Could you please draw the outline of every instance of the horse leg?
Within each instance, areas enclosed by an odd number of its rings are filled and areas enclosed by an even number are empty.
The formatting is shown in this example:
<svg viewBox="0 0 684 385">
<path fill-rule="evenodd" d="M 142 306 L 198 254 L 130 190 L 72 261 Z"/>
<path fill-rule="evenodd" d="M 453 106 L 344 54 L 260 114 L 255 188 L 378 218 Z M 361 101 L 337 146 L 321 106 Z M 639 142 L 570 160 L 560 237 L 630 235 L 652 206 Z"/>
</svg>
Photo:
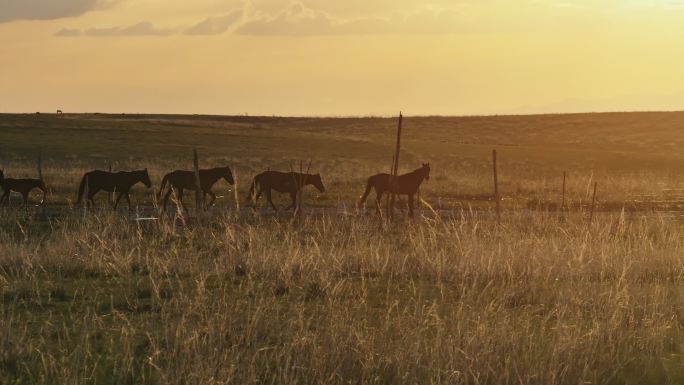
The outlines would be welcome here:
<svg viewBox="0 0 684 385">
<path fill-rule="evenodd" d="M 126 191 L 125 196 L 128 206 L 129 212 L 131 209 L 131 202 L 130 197 L 128 191 L 127 193 Z"/>
<path fill-rule="evenodd" d="M 9 196 L 10 190 L 5 190 L 2 196 L 1 198 L 0 196 L 0 204 L 1 204 L 6 201 L 9 207 Z"/>
<path fill-rule="evenodd" d="M 27 206 L 28 204 L 29 192 L 28 190 L 26 191 L 22 191 L 21 193 L 23 200 L 23 206 Z"/>
<path fill-rule="evenodd" d="M 163 207 L 162 212 L 165 212 L 167 208 L 168 201 L 172 192 L 172 188 L 169 188 L 166 193 L 163 200 Z"/>
<path fill-rule="evenodd" d="M 183 188 L 179 188 L 177 191 L 178 196 L 178 200 L 180 203 L 182 209 L 186 211 L 187 211 L 187 209 L 184 204 L 183 199 L 184 190 Z"/>
<path fill-rule="evenodd" d="M 255 206 L 257 205 L 258 201 L 263 193 L 264 191 L 262 187 L 259 187 L 259 190 L 256 195 L 254 199 L 254 202 Z"/>
<path fill-rule="evenodd" d="M 95 206 L 94 197 L 99 190 L 100 189 L 93 189 L 93 191 L 89 191 L 88 194 L 88 199 L 87 199 L 90 203 L 90 207 L 94 207 Z"/>
<path fill-rule="evenodd" d="M 290 195 L 292 200 L 292 204 L 285 209 L 288 210 L 293 208 L 296 210 L 298 207 L 297 196 L 296 192 L 290 192 Z"/>
<path fill-rule="evenodd" d="M 125 193 L 121 192 L 117 195 L 113 208 L 114 208 L 115 211 L 116 209 L 121 198 L 122 198 L 124 194 Z"/>
<path fill-rule="evenodd" d="M 381 202 L 384 192 L 383 190 L 377 190 L 376 188 L 376 205 L 375 203 L 376 209 L 376 214 L 380 215 L 381 213 Z"/>
<path fill-rule="evenodd" d="M 211 199 L 208 205 L 208 207 L 214 206 L 213 205 L 216 199 L 216 195 L 210 190 L 209 189 L 206 193 L 207 195 L 208 193 L 211 198 Z"/>
<path fill-rule="evenodd" d="M 270 188 L 269 187 L 266 191 L 266 196 L 268 203 L 269 203 L 277 214 L 278 210 L 272 200 L 272 192 Z"/>
</svg>

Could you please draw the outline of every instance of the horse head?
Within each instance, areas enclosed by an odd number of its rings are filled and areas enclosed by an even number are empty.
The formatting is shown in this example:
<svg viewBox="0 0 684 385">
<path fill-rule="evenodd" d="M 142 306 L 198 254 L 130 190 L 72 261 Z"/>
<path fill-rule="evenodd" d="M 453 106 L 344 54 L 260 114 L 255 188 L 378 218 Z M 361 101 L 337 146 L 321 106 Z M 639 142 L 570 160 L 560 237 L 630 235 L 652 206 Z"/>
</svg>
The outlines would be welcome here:
<svg viewBox="0 0 684 385">
<path fill-rule="evenodd" d="M 226 181 L 228 183 L 233 186 L 235 182 L 234 181 L 233 175 L 231 169 L 227 166 L 221 169 L 221 175 Z"/>
<path fill-rule="evenodd" d="M 430 164 L 428 163 L 423 163 L 422 166 L 421 170 L 422 170 L 425 180 L 429 180 L 430 178 Z"/>
<path fill-rule="evenodd" d="M 316 175 L 312 175 L 310 180 L 312 185 L 316 187 L 321 193 L 325 192 L 325 188 L 322 181 L 320 174 L 314 174 Z"/>
<path fill-rule="evenodd" d="M 151 181 L 148 172 L 147 168 L 146 168 L 143 170 L 139 171 L 140 175 L 140 181 L 148 188 L 152 187 L 151 186 Z"/>
</svg>

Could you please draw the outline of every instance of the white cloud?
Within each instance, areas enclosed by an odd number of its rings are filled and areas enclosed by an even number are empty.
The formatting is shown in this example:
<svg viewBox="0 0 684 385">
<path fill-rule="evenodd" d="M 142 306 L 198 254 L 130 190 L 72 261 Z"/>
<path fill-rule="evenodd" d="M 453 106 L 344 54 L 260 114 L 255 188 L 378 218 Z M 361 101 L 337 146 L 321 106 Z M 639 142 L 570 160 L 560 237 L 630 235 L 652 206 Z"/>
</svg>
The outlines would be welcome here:
<svg viewBox="0 0 684 385">
<path fill-rule="evenodd" d="M 257 13 L 235 30 L 237 34 L 260 36 L 274 36 L 278 35 L 293 36 L 337 35 L 352 34 L 425 34 L 463 32 L 467 30 L 464 22 L 458 18 L 458 13 L 453 10 L 424 8 L 410 12 L 398 12 L 388 15 L 351 18 L 346 19 L 333 16 L 328 13 L 310 8 L 299 2 L 291 3 L 289 7 L 274 14 L 265 14 Z"/>
<path fill-rule="evenodd" d="M 242 19 L 244 11 L 241 9 L 232 12 L 224 16 L 218 17 L 210 17 L 184 31 L 184 34 L 189 35 L 215 35 L 225 33 L 230 28 L 238 23 Z"/>
<path fill-rule="evenodd" d="M 163 29 L 155 27 L 153 24 L 147 21 L 143 21 L 136 24 L 126 27 L 89 28 L 84 30 L 64 28 L 55 33 L 54 36 L 61 37 L 70 37 L 87 36 L 91 37 L 134 36 L 168 36 L 175 33 L 175 29 Z"/>
</svg>

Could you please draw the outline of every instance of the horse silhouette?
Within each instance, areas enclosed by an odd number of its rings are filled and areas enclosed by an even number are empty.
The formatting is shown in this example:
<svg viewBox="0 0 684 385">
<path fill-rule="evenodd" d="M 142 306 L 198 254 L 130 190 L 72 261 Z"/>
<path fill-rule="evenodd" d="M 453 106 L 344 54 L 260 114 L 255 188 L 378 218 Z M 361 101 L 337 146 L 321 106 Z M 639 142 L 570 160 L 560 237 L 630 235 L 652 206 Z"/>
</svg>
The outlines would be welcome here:
<svg viewBox="0 0 684 385">
<path fill-rule="evenodd" d="M 409 214 L 413 218 L 414 196 L 418 191 L 420 186 L 424 180 L 429 180 L 430 176 L 430 167 L 429 163 L 424 163 L 421 168 L 415 170 L 409 173 L 397 176 L 395 180 L 391 182 L 391 175 L 386 173 L 377 174 L 372 176 L 367 179 L 366 188 L 365 193 L 360 197 L 359 204 L 359 208 L 363 205 L 371 190 L 375 188 L 376 194 L 376 212 L 380 214 L 380 202 L 384 193 L 388 192 L 400 195 L 408 195 Z"/>
<path fill-rule="evenodd" d="M 0 170 L 0 185 L 4 191 L 3 195 L 0 198 L 0 204 L 6 201 L 9 206 L 9 197 L 11 190 L 21 194 L 23 199 L 23 204 L 27 205 L 30 191 L 36 188 L 40 189 L 43 193 L 43 197 L 41 201 L 41 205 L 45 202 L 46 192 L 46 187 L 44 183 L 41 179 L 22 179 L 4 178 L 4 174 L 2 170 Z"/>
<path fill-rule="evenodd" d="M 168 182 L 169 187 L 164 197 L 163 206 L 163 210 L 166 210 L 168 200 L 174 188 L 182 207 L 185 208 L 183 201 L 183 193 L 185 189 L 193 191 L 197 190 L 195 173 L 192 171 L 176 170 L 165 175 L 162 180 L 160 189 L 157 195 L 158 200 L 161 196 Z M 210 206 L 214 203 L 216 196 L 211 190 L 213 186 L 219 179 L 223 178 L 228 184 L 233 185 L 234 181 L 232 173 L 229 167 L 220 167 L 209 169 L 199 169 L 200 187 L 203 193 L 203 199 L 208 193 L 211 197 Z"/>
<path fill-rule="evenodd" d="M 147 188 L 151 188 L 151 183 L 147 169 L 142 170 L 114 172 L 116 173 L 99 170 L 90 171 L 84 174 L 79 187 L 77 204 L 81 202 L 87 188 L 87 201 L 94 206 L 93 196 L 101 190 L 109 192 L 117 192 L 118 195 L 114 203 L 115 210 L 121 198 L 125 197 L 130 210 L 131 204 L 129 195 L 130 189 L 136 184 L 140 182 L 144 184 Z"/>
<path fill-rule="evenodd" d="M 272 200 L 272 190 L 283 193 L 289 193 L 293 203 L 285 209 L 297 208 L 301 202 L 297 202 L 297 195 L 301 188 L 308 185 L 312 185 L 318 189 L 322 194 L 325 190 L 320 174 L 310 174 L 291 172 L 265 171 L 255 176 L 251 185 L 248 197 L 248 201 L 253 200 L 255 207 L 261 195 L 265 192 L 267 201 L 276 212 L 278 211 Z"/>
</svg>

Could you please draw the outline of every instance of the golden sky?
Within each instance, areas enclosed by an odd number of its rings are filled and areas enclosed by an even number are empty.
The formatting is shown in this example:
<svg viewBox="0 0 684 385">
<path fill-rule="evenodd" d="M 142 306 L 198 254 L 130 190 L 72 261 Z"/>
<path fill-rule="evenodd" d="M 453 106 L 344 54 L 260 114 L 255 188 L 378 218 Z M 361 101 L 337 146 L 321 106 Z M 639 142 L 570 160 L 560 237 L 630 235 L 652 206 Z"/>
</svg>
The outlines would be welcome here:
<svg viewBox="0 0 684 385">
<path fill-rule="evenodd" d="M 64 111 L 69 112 L 129 112 L 294 115 L 392 115 L 401 110 L 410 115 L 440 114 L 444 115 L 684 109 L 684 0 L 298 0 L 0 0 L 0 112 Z"/>
</svg>

